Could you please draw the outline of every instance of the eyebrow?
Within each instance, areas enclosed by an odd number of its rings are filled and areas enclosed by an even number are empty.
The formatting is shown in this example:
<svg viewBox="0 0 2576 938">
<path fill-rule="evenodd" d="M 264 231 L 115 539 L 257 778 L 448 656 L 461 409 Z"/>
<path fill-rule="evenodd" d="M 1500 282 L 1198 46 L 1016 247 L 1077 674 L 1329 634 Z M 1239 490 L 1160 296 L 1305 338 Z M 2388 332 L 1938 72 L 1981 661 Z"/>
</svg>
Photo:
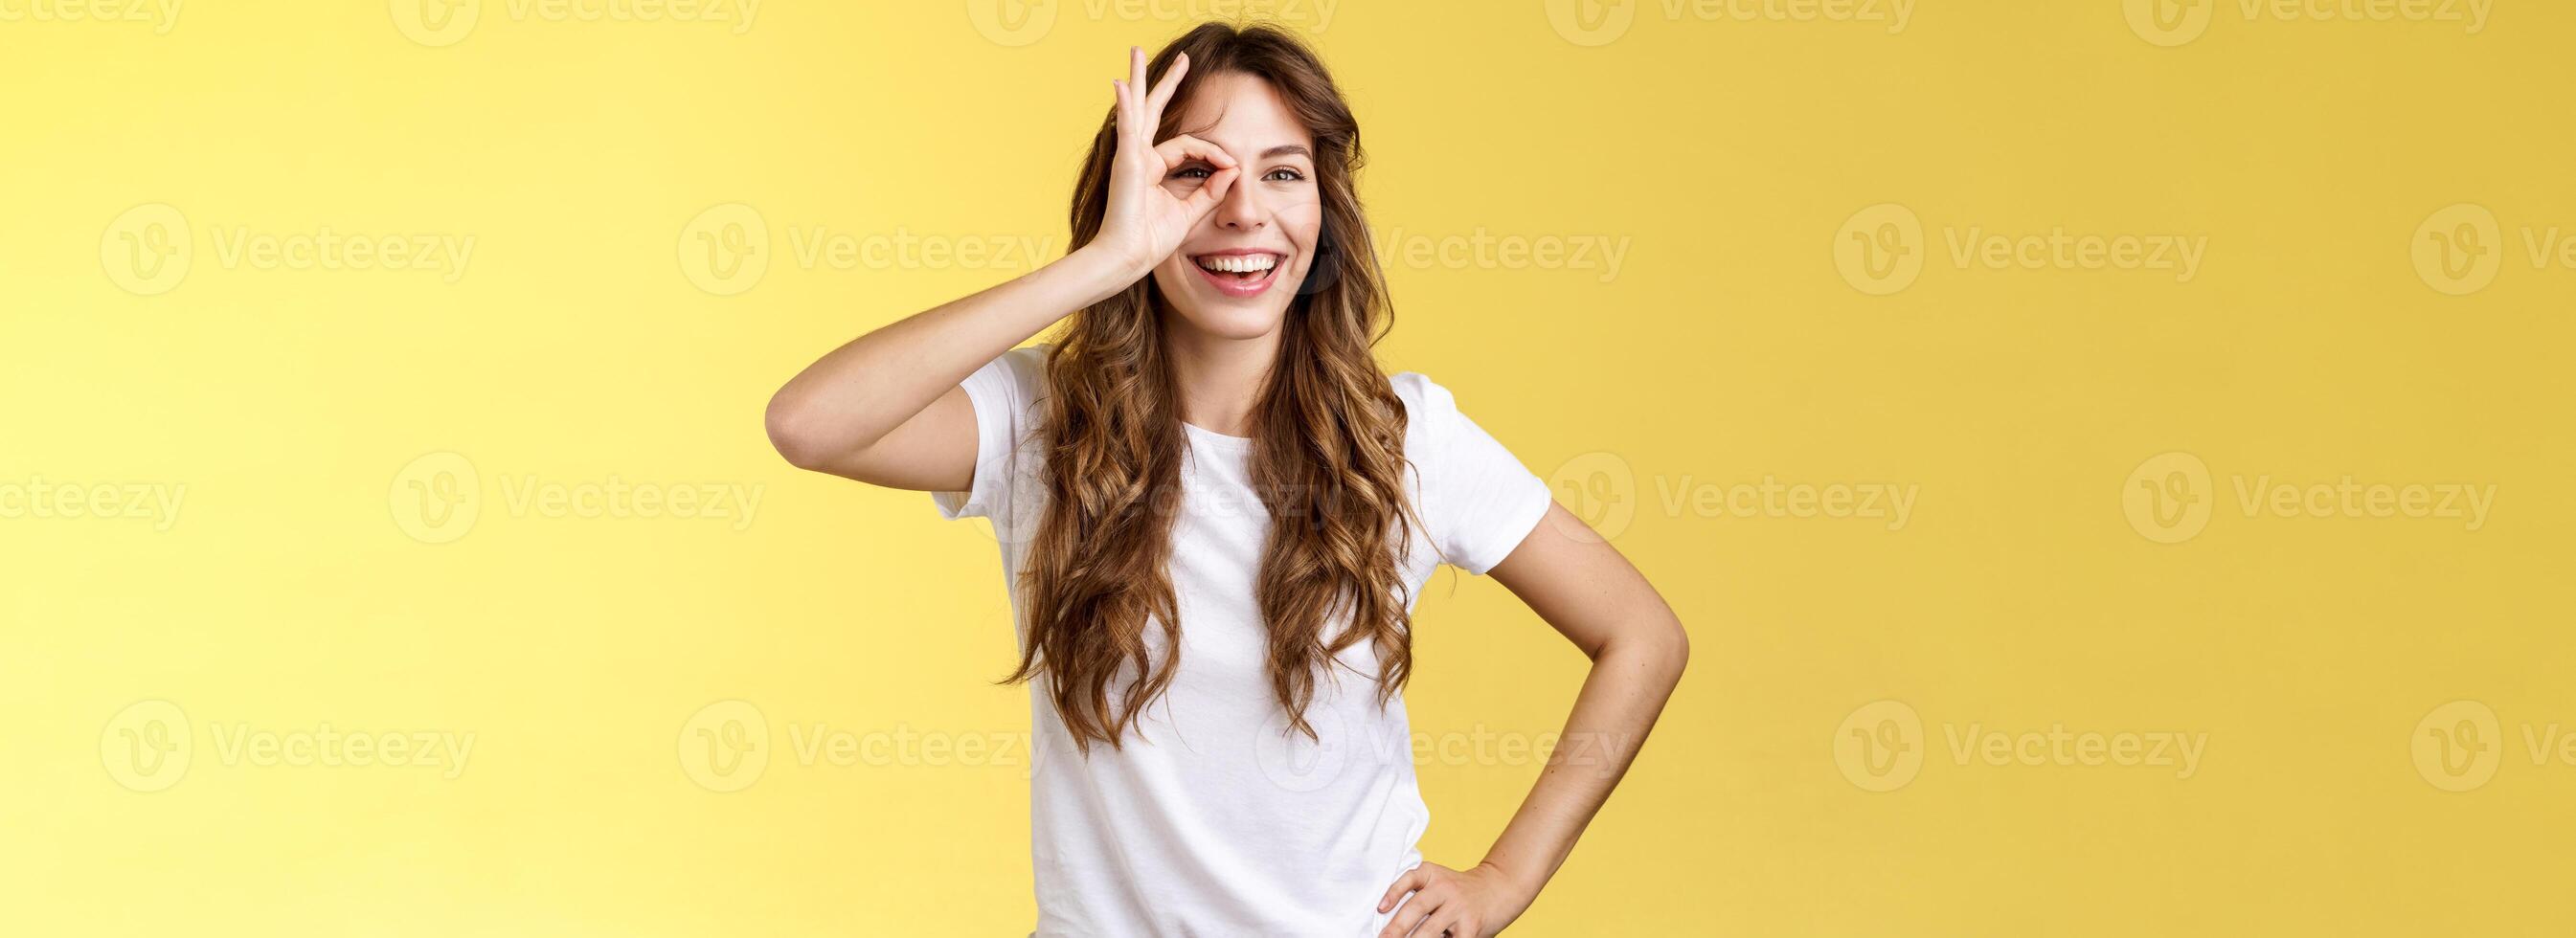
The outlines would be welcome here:
<svg viewBox="0 0 2576 938">
<path fill-rule="evenodd" d="M 1268 159 L 1285 156 L 1303 156 L 1309 159 L 1313 159 L 1311 152 L 1303 145 L 1291 144 L 1271 147 L 1260 154 L 1260 159 Z"/>
</svg>

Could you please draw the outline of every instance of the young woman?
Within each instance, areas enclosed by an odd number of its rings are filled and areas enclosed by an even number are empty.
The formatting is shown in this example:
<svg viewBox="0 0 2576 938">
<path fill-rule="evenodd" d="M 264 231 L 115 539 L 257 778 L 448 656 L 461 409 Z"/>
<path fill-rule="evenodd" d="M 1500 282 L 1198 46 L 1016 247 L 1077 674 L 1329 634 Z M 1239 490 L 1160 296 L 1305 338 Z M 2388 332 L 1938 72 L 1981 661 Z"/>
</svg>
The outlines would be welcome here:
<svg viewBox="0 0 2576 938">
<path fill-rule="evenodd" d="M 1032 781 L 1037 933 L 1048 935 L 1492 935 L 1525 911 L 1625 771 L 1682 673 L 1688 644 L 1679 622 L 1647 582 L 1425 376 L 1380 372 L 1370 350 L 1390 312 L 1353 177 L 1362 159 L 1355 120 L 1319 60 L 1284 31 L 1208 24 L 1130 65 L 1076 183 L 1070 254 L 1030 274 L 873 331 L 826 355 L 779 390 L 766 415 L 771 440 L 794 465 L 884 486 L 931 491 L 943 516 L 991 518 L 1009 578 L 1039 754 Z M 1593 660 L 1556 749 L 1526 801 L 1481 862 L 1461 870 L 1424 862 L 1416 847 L 1429 819 L 1417 789 L 1402 689 L 1411 669 L 1409 613 L 1416 595 L 1440 562 L 1496 578 Z M 1069 315 L 1054 344 L 1013 348 Z"/>
</svg>

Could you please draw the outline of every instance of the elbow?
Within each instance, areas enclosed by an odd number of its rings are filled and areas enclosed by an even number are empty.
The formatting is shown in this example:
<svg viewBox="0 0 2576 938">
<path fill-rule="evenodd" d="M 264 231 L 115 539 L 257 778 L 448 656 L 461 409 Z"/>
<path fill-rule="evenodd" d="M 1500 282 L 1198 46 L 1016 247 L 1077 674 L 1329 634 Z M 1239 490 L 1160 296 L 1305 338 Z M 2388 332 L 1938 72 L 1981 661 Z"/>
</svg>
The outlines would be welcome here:
<svg viewBox="0 0 2576 938">
<path fill-rule="evenodd" d="M 1685 629 L 1677 617 L 1669 621 L 1664 652 L 1661 656 L 1668 664 L 1671 683 L 1677 686 L 1686 669 L 1690 654 L 1690 641 Z"/>
<path fill-rule="evenodd" d="M 818 422 L 807 407 L 791 397 L 788 391 L 782 389 L 768 404 L 764 417 L 765 431 L 772 446 L 786 461 L 800 469 L 820 471 L 819 467 L 826 461 L 824 454 L 826 447 L 816 426 Z"/>
<path fill-rule="evenodd" d="M 1614 673 L 1629 675 L 1646 686 L 1661 684 L 1668 692 L 1678 685 L 1686 669 L 1690 651 L 1688 634 L 1678 619 L 1667 612 L 1656 627 L 1639 627 L 1611 638 L 1600 645 L 1586 650 L 1596 667 L 1610 667 Z"/>
<path fill-rule="evenodd" d="M 1650 673 L 1668 688 L 1677 687 L 1686 670 L 1690 652 L 1690 639 L 1678 617 L 1669 615 L 1664 617 L 1663 627 L 1655 630 L 1641 645 L 1644 650 L 1642 657 Z"/>
</svg>

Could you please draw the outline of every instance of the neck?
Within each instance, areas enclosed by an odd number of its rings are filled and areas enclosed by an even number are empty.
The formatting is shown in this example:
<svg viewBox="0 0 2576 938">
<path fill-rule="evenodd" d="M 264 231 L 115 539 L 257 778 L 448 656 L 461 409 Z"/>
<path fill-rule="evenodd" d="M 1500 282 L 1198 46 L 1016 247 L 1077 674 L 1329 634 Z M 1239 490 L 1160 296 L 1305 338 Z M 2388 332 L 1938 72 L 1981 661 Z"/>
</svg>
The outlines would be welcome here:
<svg viewBox="0 0 2576 938">
<path fill-rule="evenodd" d="M 1192 425 L 1229 436 L 1250 436 L 1259 390 L 1276 359 L 1282 335 L 1279 328 L 1253 338 L 1238 339 L 1214 336 L 1190 327 L 1177 316 L 1166 315 L 1163 333 L 1167 360 L 1172 371 L 1182 420 Z"/>
</svg>

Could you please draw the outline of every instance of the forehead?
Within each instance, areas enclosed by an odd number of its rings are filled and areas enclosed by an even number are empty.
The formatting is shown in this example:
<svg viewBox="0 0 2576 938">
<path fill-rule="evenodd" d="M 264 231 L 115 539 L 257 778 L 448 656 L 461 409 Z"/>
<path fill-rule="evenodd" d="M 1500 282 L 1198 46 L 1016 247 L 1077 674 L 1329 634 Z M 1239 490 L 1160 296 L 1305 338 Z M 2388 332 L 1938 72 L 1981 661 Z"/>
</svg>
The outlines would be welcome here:
<svg viewBox="0 0 2576 938">
<path fill-rule="evenodd" d="M 1240 72 L 1220 72 L 1196 82 L 1186 101 L 1180 101 L 1176 124 L 1182 131 L 1209 141 L 1241 158 L 1273 147 L 1293 144 L 1312 147 L 1311 134 L 1268 81 Z"/>
</svg>

